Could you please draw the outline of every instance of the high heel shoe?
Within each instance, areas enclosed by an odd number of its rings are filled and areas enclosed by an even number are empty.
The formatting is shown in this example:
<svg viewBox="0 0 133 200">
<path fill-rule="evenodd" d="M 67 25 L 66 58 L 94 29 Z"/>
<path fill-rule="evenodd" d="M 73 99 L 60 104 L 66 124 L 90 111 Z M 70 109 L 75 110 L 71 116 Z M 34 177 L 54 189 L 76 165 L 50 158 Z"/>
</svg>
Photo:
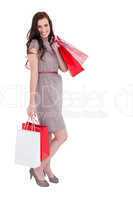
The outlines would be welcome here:
<svg viewBox="0 0 133 200">
<path fill-rule="evenodd" d="M 45 177 L 47 175 L 48 178 L 50 182 L 55 183 L 59 183 L 59 180 L 55 175 L 51 177 L 48 176 L 46 172 L 45 171 L 44 169 L 43 172 Z"/>
<path fill-rule="evenodd" d="M 39 180 L 36 174 L 35 173 L 33 168 L 30 168 L 29 172 L 30 174 L 30 179 L 31 179 L 33 175 L 34 177 L 36 182 L 39 186 L 44 187 L 48 187 L 49 185 L 49 183 L 45 180 Z"/>
</svg>

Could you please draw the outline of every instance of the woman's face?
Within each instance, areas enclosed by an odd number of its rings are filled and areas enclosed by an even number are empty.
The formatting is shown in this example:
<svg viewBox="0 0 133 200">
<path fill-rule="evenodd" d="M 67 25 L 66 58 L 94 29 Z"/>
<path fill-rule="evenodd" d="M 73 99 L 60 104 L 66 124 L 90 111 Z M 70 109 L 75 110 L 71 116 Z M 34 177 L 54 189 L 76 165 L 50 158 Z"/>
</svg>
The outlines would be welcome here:
<svg viewBox="0 0 133 200">
<path fill-rule="evenodd" d="M 42 38 L 46 39 L 50 33 L 50 26 L 48 21 L 47 18 L 43 18 L 43 19 L 38 20 L 37 27 L 38 27 L 38 31 L 39 31 Z"/>
</svg>

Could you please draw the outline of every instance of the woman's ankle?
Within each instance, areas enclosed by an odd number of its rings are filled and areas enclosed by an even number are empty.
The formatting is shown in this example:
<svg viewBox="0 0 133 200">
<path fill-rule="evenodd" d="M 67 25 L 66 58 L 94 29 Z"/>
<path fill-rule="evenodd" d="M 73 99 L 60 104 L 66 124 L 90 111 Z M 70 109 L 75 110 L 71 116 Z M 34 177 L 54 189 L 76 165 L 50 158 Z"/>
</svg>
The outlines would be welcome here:
<svg viewBox="0 0 133 200">
<path fill-rule="evenodd" d="M 34 168 L 34 171 L 39 180 L 44 180 L 43 168 L 41 167 L 36 167 L 38 168 Z"/>
<path fill-rule="evenodd" d="M 44 169 L 45 173 L 50 177 L 54 176 L 54 174 L 51 168 L 49 167 L 48 167 Z"/>
</svg>

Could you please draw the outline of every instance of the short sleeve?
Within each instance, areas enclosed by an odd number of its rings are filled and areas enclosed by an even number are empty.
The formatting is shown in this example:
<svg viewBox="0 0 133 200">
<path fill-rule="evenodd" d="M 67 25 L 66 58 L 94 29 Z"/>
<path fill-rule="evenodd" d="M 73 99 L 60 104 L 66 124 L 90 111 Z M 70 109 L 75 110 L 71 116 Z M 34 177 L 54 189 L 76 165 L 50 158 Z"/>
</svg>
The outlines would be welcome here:
<svg viewBox="0 0 133 200">
<path fill-rule="evenodd" d="M 39 48 L 39 44 L 37 40 L 35 39 L 33 39 L 30 44 L 28 48 L 28 53 L 27 51 L 28 54 L 33 53 L 38 53 Z"/>
</svg>

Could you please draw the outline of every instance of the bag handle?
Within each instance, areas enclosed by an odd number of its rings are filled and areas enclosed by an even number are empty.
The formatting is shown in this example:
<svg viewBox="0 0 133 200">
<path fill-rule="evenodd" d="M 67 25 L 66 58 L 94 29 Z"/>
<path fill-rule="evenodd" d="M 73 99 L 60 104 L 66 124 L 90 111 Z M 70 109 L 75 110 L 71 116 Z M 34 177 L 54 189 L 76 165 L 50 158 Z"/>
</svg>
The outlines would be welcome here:
<svg viewBox="0 0 133 200">
<path fill-rule="evenodd" d="M 36 123 L 35 123 L 36 121 L 38 125 L 39 123 L 39 121 L 38 120 L 34 118 L 34 116 L 31 117 L 29 116 L 28 115 L 28 119 L 26 123 L 25 124 L 24 128 L 25 128 L 29 125 L 30 121 L 30 118 L 33 125 L 33 130 L 31 131 L 35 131 L 35 127 Z"/>
</svg>

